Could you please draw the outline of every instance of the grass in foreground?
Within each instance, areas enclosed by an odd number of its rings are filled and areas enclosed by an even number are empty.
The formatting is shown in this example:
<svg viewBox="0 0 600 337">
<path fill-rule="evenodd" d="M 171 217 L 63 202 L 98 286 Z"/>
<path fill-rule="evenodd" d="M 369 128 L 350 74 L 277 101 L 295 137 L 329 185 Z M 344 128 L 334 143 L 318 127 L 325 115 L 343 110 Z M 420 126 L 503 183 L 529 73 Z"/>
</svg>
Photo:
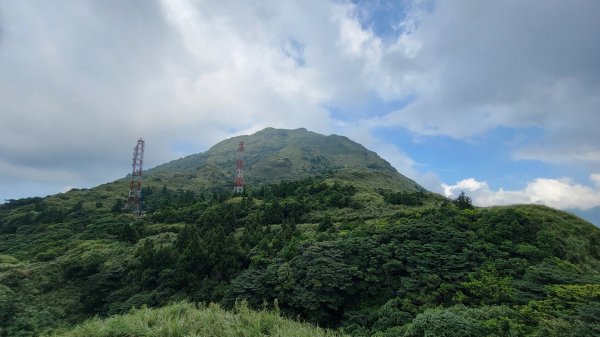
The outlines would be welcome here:
<svg viewBox="0 0 600 337">
<path fill-rule="evenodd" d="M 112 316 L 106 319 L 92 319 L 70 330 L 55 333 L 54 337 L 68 337 L 72 336 L 103 337 L 121 336 L 126 337 L 173 337 L 212 336 L 216 337 L 225 336 L 283 336 L 287 337 L 342 336 L 338 333 L 313 326 L 309 324 L 292 321 L 281 317 L 276 312 L 266 311 L 255 311 L 250 309 L 243 303 L 238 305 L 234 312 L 227 311 L 212 303 L 206 307 L 200 307 L 185 301 L 155 309 L 144 308 L 131 310 L 128 314 Z"/>
</svg>

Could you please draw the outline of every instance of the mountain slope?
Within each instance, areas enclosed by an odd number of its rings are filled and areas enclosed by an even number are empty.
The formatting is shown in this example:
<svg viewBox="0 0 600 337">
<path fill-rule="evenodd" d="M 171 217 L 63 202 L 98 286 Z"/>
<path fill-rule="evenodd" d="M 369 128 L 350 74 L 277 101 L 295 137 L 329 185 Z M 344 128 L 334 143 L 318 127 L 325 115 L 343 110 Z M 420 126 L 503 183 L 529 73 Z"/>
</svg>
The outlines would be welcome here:
<svg viewBox="0 0 600 337">
<path fill-rule="evenodd" d="M 70 330 L 74 325 L 95 316 L 121 315 L 134 307 L 159 307 L 181 301 L 217 303 L 231 309 L 242 298 L 254 308 L 277 305 L 282 315 L 340 330 L 354 336 L 595 336 L 600 328 L 600 229 L 573 215 L 546 207 L 530 205 L 477 208 L 432 193 L 403 189 L 402 184 L 407 182 L 374 154 L 342 137 L 317 135 L 303 130 L 286 131 L 267 129 L 245 139 L 257 152 L 248 163 L 252 186 L 244 196 L 232 195 L 227 169 L 233 162 L 239 137 L 218 144 L 204 154 L 187 157 L 148 171 L 144 193 L 145 217 L 138 219 L 122 208 L 128 185 L 124 180 L 47 197 L 14 200 L 0 206 L 0 336 L 46 336 L 58 330 L 77 335 L 84 330 Z M 163 311 L 139 311 L 131 315 L 85 324 L 83 329 L 107 329 L 109 335 L 127 335 L 131 321 L 172 310 L 168 307 Z M 310 151 L 325 158 L 323 166 L 313 160 L 315 175 L 303 156 Z M 379 189 L 386 179 L 395 181 L 395 188 Z M 304 179 L 286 179 L 294 172 Z M 170 319 L 166 327 L 180 328 Z"/>
<path fill-rule="evenodd" d="M 286 180 L 298 179 L 316 175 L 327 175 L 337 179 L 352 182 L 361 186 L 409 191 L 424 190 L 418 184 L 397 172 L 390 164 L 371 151 L 345 137 L 336 135 L 324 136 L 304 129 L 288 130 L 268 128 L 251 135 L 239 136 L 219 142 L 204 153 L 193 155 L 164 164 L 146 172 L 146 185 L 157 186 L 168 183 L 170 188 L 202 188 L 220 186 L 228 187 L 232 184 L 239 141 L 245 142 L 245 180 L 249 187 Z"/>
</svg>

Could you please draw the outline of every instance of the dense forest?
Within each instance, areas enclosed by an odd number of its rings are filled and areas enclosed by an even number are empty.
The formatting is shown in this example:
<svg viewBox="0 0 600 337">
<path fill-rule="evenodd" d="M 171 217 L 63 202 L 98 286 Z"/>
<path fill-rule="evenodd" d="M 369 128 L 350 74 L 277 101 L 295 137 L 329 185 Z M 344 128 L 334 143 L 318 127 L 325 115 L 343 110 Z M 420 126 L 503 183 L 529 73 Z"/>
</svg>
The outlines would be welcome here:
<svg viewBox="0 0 600 337">
<path fill-rule="evenodd" d="M 137 219 L 124 208 L 124 202 L 115 191 L 115 184 L 106 184 L 90 190 L 75 190 L 48 198 L 15 199 L 0 206 L 0 336 L 25 336 L 58 334 L 87 319 L 124 314 L 132 308 L 159 307 L 189 303 L 214 303 L 233 311 L 242 302 L 257 310 L 276 310 L 280 315 L 357 336 L 600 336 L 600 229 L 576 217 L 547 207 L 530 205 L 506 207 L 474 208 L 465 194 L 453 201 L 425 191 L 399 191 L 365 188 L 324 176 L 262 185 L 237 196 L 220 189 L 197 191 L 152 187 L 143 189 L 145 216 Z"/>
</svg>

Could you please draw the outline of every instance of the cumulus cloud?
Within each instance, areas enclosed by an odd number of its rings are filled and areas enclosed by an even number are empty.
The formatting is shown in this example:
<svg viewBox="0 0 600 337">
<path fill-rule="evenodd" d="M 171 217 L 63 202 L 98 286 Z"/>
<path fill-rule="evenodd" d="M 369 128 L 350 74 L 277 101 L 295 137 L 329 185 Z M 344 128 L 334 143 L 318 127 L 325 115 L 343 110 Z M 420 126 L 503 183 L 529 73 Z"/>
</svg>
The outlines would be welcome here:
<svg viewBox="0 0 600 337">
<path fill-rule="evenodd" d="M 464 179 L 452 185 L 442 184 L 444 194 L 448 197 L 456 197 L 462 190 L 472 198 L 474 204 L 481 206 L 486 206 L 516 204 L 542 204 L 561 209 L 577 209 L 586 210 L 600 205 L 600 174 L 592 174 L 590 178 L 596 187 L 591 187 L 578 184 L 567 178 L 557 179 L 537 178 L 527 184 L 526 187 L 520 190 L 505 190 L 501 188 L 495 191 L 491 189 L 486 181 L 478 181 L 473 178 Z"/>
<path fill-rule="evenodd" d="M 127 171 L 131 148 L 138 137 L 143 136 L 148 142 L 147 166 L 152 166 L 170 160 L 178 153 L 177 144 L 186 143 L 202 152 L 217 141 L 234 134 L 252 132 L 269 126 L 294 128 L 302 126 L 323 133 L 331 132 L 333 120 L 325 106 L 341 106 L 367 100 L 373 91 L 383 95 L 398 89 L 388 68 L 379 64 L 381 47 L 378 37 L 358 24 L 355 4 L 317 1 L 260 3 L 241 1 L 210 3 L 185 0 L 166 0 L 153 2 L 118 1 L 114 2 L 79 1 L 75 4 L 11 1 L 0 3 L 0 21 L 2 28 L 0 52 L 0 153 L 7 164 L 0 168 L 0 181 L 5 185 L 22 178 L 15 167 L 31 171 L 47 171 L 52 173 L 54 182 L 91 185 L 124 175 Z"/>
<path fill-rule="evenodd" d="M 590 176 L 591 180 L 595 183 L 596 187 L 600 188 L 600 173 L 596 173 L 598 174 L 591 174 Z"/>
<path fill-rule="evenodd" d="M 505 1 L 486 3 L 478 1 L 437 1 L 432 9 L 415 8 L 413 16 L 419 25 L 409 36 L 419 44 L 410 68 L 423 80 L 412 83 L 415 94 L 415 101 L 408 106 L 372 120 L 373 125 L 404 127 L 419 135 L 442 135 L 465 139 L 477 136 L 497 127 L 524 128 L 539 128 L 543 136 L 518 149 L 514 158 L 546 161 L 553 163 L 593 162 L 600 169 L 600 140 L 595 132 L 600 121 L 600 45 L 596 42 L 600 27 L 595 13 L 600 11 L 600 2 L 551 0 L 541 2 Z"/>
<path fill-rule="evenodd" d="M 440 184 L 434 173 L 424 173 L 408 154 L 375 136 L 379 127 L 405 128 L 417 135 L 446 135 L 464 139 L 499 126 L 543 128 L 543 138 L 518 149 L 513 157 L 560 163 L 588 161 L 593 173 L 600 165 L 595 125 L 599 123 L 600 45 L 596 43 L 600 22 L 595 15 L 600 9 L 600 3 L 585 1 L 505 1 L 482 4 L 478 1 L 403 1 L 385 36 L 372 23 L 368 6 L 350 1 L 275 1 L 271 2 L 170 0 L 101 2 L 85 0 L 74 3 L 8 0 L 0 3 L 0 183 L 5 187 L 24 178 L 18 172 L 29 172 L 52 185 L 94 185 L 127 174 L 131 149 L 140 135 L 148 141 L 147 166 L 154 166 L 181 154 L 180 143 L 199 153 L 221 139 L 240 133 L 250 133 L 268 126 L 293 128 L 302 126 L 321 133 L 341 132 L 378 151 L 404 174 L 431 188 Z M 406 107 L 392 111 L 358 111 L 371 103 L 410 102 Z M 342 119 L 349 127 L 339 127 Z"/>
</svg>

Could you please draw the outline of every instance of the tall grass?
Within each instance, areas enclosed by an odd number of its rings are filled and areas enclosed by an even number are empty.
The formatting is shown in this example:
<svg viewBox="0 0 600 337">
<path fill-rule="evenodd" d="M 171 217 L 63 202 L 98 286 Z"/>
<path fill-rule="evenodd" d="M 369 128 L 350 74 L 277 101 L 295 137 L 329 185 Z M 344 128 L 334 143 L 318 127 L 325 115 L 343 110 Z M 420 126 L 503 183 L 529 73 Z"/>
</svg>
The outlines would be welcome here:
<svg viewBox="0 0 600 337">
<path fill-rule="evenodd" d="M 239 337 L 237 336 L 258 337 L 270 336 L 293 337 L 340 336 L 342 334 L 312 326 L 306 323 L 295 322 L 281 317 L 275 312 L 267 311 L 256 311 L 249 309 L 245 303 L 239 304 L 233 312 L 224 310 L 215 304 L 200 307 L 185 301 L 155 309 L 144 308 L 134 309 L 127 314 L 113 316 L 106 319 L 92 319 L 70 330 L 58 332 L 52 336 L 57 337 L 118 337 L 181 337 L 210 336 L 219 337 L 224 336 Z"/>
</svg>

